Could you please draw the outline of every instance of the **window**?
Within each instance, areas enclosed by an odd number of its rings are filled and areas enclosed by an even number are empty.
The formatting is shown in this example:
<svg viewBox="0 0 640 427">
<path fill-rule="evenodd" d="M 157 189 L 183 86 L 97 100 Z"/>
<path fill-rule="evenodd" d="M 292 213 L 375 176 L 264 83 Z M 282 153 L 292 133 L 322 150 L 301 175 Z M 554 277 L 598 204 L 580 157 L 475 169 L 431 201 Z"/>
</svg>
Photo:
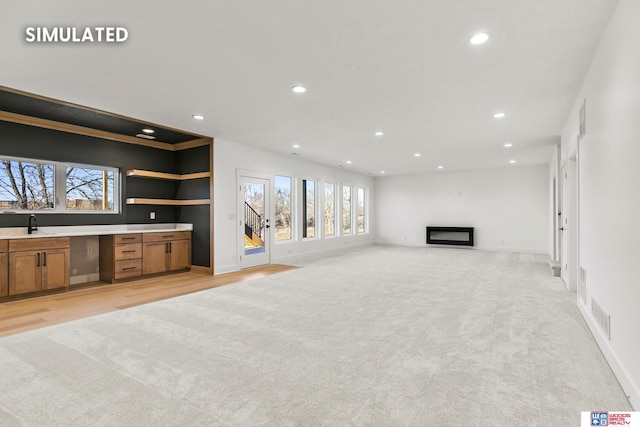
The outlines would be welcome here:
<svg viewBox="0 0 640 427">
<path fill-rule="evenodd" d="M 55 197 L 54 184 L 54 164 L 4 158 L 0 160 L 2 168 L 0 170 L 0 211 L 40 211 L 53 210 Z"/>
<path fill-rule="evenodd" d="M 352 221 L 351 218 L 351 186 L 343 186 L 342 205 L 342 235 L 350 235 L 352 231 L 351 226 Z"/>
<path fill-rule="evenodd" d="M 336 214 L 336 203 L 335 184 L 325 183 L 324 217 L 324 236 L 335 236 Z"/>
<path fill-rule="evenodd" d="M 96 166 L 68 164 L 64 163 L 0 157 L 0 211 L 28 211 L 60 213 L 86 213 L 93 212 L 119 213 L 119 169 Z"/>
<path fill-rule="evenodd" d="M 71 210 L 114 211 L 114 206 L 115 178 L 116 172 L 112 169 L 97 169 L 92 167 L 74 166 L 67 166 L 65 170 L 65 179 L 66 209 Z"/>
<path fill-rule="evenodd" d="M 303 208 L 302 210 L 303 214 L 302 222 L 303 230 L 303 238 L 314 238 L 315 236 L 315 181 L 311 180 L 302 180 L 303 202 L 302 200 Z"/>
<path fill-rule="evenodd" d="M 292 239 L 292 181 L 291 177 L 285 176 L 281 176 L 275 175 L 275 233 L 276 241 L 284 241 Z"/>
<path fill-rule="evenodd" d="M 357 233 L 361 234 L 366 232 L 365 215 L 365 188 L 358 188 L 357 193 Z"/>
</svg>

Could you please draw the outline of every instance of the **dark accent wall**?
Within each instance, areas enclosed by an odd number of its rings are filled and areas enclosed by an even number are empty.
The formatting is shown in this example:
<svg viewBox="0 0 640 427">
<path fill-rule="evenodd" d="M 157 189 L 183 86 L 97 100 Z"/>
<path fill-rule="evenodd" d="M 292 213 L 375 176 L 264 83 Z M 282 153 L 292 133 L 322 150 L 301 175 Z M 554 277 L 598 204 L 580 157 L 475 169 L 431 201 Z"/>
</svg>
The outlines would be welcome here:
<svg viewBox="0 0 640 427">
<path fill-rule="evenodd" d="M 172 181 L 124 176 L 127 169 L 139 169 L 173 173 L 182 173 L 183 168 L 200 167 L 203 161 L 198 156 L 208 156 L 208 146 L 205 153 L 199 148 L 185 151 L 196 151 L 193 155 L 136 145 L 7 122 L 0 121 L 0 155 L 52 161 L 80 163 L 118 168 L 121 173 L 121 212 L 117 214 L 58 214 L 41 212 L 37 214 L 39 226 L 140 224 L 186 222 L 194 224 L 193 237 L 193 264 L 209 267 L 210 228 L 209 226 L 208 205 L 204 206 L 207 212 L 189 207 L 180 207 L 153 205 L 126 205 L 125 200 L 132 197 L 169 199 L 178 198 L 195 198 L 191 194 L 204 194 L 202 188 L 206 187 L 206 196 L 201 197 L 208 198 L 209 180 L 194 180 L 207 182 L 198 186 Z M 28 214 L 13 213 L 0 214 L 0 227 L 19 227 L 27 225 Z M 206 167 L 192 172 L 209 171 L 208 157 Z M 149 220 L 151 210 L 156 213 L 156 220 Z M 203 220 L 201 215 L 206 215 L 206 228 Z M 181 165 L 184 160 L 187 164 Z"/>
<path fill-rule="evenodd" d="M 211 238 L 210 221 L 210 205 L 196 205 L 194 206 L 183 206 L 178 208 L 178 222 L 192 223 L 194 227 L 202 231 L 199 235 L 193 235 L 192 264 L 210 267 L 210 247 L 209 242 Z M 208 171 L 210 166 L 210 150 L 208 145 L 176 152 L 176 163 L 177 173 L 184 174 Z M 176 199 L 207 199 L 212 198 L 210 191 L 210 179 L 202 178 L 193 180 L 187 180 L 177 183 L 176 194 Z"/>
</svg>

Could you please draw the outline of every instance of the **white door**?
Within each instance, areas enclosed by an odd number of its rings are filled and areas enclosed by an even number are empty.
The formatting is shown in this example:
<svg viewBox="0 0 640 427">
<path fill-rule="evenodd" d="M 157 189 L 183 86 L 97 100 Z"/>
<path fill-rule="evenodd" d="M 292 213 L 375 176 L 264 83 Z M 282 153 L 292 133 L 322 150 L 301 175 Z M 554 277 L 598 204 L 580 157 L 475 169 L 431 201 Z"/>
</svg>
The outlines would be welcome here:
<svg viewBox="0 0 640 427">
<path fill-rule="evenodd" d="M 560 228 L 561 236 L 561 276 L 565 283 L 568 290 L 575 291 L 577 287 L 577 234 L 578 230 L 577 225 L 577 174 L 576 157 L 567 159 L 567 160 L 561 171 L 562 181 L 562 211 Z"/>
<path fill-rule="evenodd" d="M 239 236 L 241 240 L 240 268 L 247 268 L 270 263 L 270 256 L 271 226 L 269 217 L 270 213 L 270 181 L 266 179 L 244 176 L 240 176 L 239 197 L 240 204 L 239 209 Z"/>
</svg>

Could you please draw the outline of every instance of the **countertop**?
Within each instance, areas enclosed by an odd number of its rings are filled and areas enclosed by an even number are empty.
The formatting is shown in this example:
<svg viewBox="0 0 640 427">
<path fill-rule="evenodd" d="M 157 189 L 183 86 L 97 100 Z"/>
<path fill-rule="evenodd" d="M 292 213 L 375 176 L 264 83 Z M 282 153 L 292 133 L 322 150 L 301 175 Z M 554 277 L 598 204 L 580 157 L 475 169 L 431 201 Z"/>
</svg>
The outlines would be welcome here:
<svg viewBox="0 0 640 427">
<path fill-rule="evenodd" d="M 52 237 L 64 237 L 85 236 L 108 235 L 138 233 L 161 232 L 192 231 L 194 225 L 183 223 L 165 223 L 161 224 L 131 224 L 109 225 L 62 226 L 40 227 L 31 234 L 27 234 L 27 227 L 14 227 L 0 228 L 0 240 L 13 239 L 22 239 Z"/>
</svg>

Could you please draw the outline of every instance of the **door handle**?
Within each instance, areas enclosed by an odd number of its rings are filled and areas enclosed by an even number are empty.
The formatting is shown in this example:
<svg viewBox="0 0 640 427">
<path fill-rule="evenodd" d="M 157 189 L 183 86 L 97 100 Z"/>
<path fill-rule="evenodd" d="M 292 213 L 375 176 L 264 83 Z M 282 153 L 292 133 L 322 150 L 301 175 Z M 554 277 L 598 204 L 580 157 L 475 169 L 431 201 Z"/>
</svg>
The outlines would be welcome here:
<svg viewBox="0 0 640 427">
<path fill-rule="evenodd" d="M 39 252 L 37 255 L 37 267 L 40 267 L 41 260 L 41 256 Z"/>
<path fill-rule="evenodd" d="M 267 229 L 271 227 L 268 223 L 265 227 L 266 229 L 267 227 Z"/>
<path fill-rule="evenodd" d="M 559 230 L 560 231 L 564 231 L 564 227 L 560 227 Z"/>
<path fill-rule="evenodd" d="M 46 262 L 47 258 L 46 253 L 45 251 L 43 254 L 43 267 L 44 265 L 46 268 L 46 264 L 47 260 Z"/>
</svg>

